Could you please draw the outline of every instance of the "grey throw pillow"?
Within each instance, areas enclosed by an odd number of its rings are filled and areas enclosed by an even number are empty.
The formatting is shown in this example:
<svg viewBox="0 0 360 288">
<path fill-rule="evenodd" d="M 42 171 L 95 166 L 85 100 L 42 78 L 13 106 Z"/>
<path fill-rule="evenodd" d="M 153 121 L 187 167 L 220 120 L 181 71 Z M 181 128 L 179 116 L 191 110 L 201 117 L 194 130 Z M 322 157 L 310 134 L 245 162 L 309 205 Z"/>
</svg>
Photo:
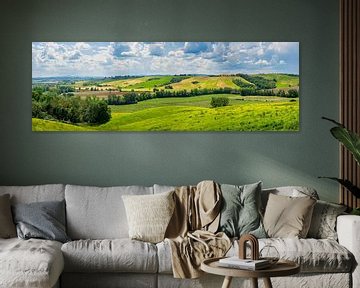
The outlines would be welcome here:
<svg viewBox="0 0 360 288">
<path fill-rule="evenodd" d="M 11 238 L 16 237 L 16 231 L 12 216 L 11 211 L 10 197 L 8 193 L 4 195 L 0 196 L 0 238 Z"/>
<path fill-rule="evenodd" d="M 318 200 L 315 205 L 312 217 L 310 228 L 308 234 L 308 238 L 323 239 L 328 239 L 337 240 L 336 221 L 337 217 L 345 212 L 347 208 L 346 206 L 327 202 Z"/>
<path fill-rule="evenodd" d="M 241 235 L 250 233 L 259 238 L 265 238 L 266 234 L 262 224 L 260 213 L 261 182 L 240 186 L 224 184 L 221 185 L 222 198 L 222 207 L 220 217 L 219 231 L 225 232 L 230 237 L 240 237 Z"/>
<path fill-rule="evenodd" d="M 36 238 L 59 241 L 64 243 L 70 240 L 65 231 L 65 201 L 49 201 L 47 202 L 36 202 L 28 204 L 17 204 L 13 206 L 13 213 L 19 239 L 20 238 L 25 239 Z"/>
</svg>

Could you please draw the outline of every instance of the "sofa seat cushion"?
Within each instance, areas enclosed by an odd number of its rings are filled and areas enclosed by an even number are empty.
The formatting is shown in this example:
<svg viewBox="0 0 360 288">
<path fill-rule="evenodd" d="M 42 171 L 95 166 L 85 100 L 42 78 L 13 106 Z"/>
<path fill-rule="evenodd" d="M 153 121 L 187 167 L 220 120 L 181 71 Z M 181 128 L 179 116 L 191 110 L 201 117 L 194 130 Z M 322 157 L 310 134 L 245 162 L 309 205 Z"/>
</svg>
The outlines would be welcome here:
<svg viewBox="0 0 360 288">
<path fill-rule="evenodd" d="M 36 239 L 24 240 L 16 238 L 12 238 L 10 239 L 0 239 L 0 287 L 29 287 L 46 288 L 54 286 L 63 270 L 64 264 L 64 260 L 61 251 L 61 243 L 54 241 Z"/>
<path fill-rule="evenodd" d="M 68 242 L 63 245 L 61 249 L 63 253 L 65 262 L 65 272 L 122 272 L 145 273 L 156 273 L 158 267 L 156 246 L 153 244 L 124 238 L 122 239 L 86 240 L 80 240 Z"/>
<path fill-rule="evenodd" d="M 324 273 L 331 272 L 335 273 L 346 272 L 344 273 L 350 272 L 354 264 L 353 255 L 344 247 L 334 240 L 326 239 L 308 239 L 286 238 L 268 238 L 266 239 L 259 239 L 259 246 L 260 250 L 266 245 L 274 246 L 278 251 L 280 255 L 280 258 L 294 261 L 300 265 L 302 273 Z M 172 273 L 171 256 L 171 249 L 167 241 L 165 241 L 157 244 L 159 264 L 159 273 L 166 274 Z M 238 255 L 238 243 L 236 240 L 227 254 L 227 256 L 233 256 Z"/>
</svg>

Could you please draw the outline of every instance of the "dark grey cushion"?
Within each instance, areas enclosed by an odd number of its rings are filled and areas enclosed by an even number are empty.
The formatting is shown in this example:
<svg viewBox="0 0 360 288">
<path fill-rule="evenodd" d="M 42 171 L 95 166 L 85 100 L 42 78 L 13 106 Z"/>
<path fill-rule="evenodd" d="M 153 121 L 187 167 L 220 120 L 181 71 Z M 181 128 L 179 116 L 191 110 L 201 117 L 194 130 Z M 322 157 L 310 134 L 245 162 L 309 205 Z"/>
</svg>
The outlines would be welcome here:
<svg viewBox="0 0 360 288">
<path fill-rule="evenodd" d="M 239 237 L 244 234 L 250 233 L 259 238 L 266 238 L 266 234 L 262 224 L 260 212 L 261 182 L 256 182 L 258 183 L 240 186 L 224 184 L 221 185 L 222 197 L 223 197 L 220 221 L 219 230 L 225 232 L 230 237 Z"/>
<path fill-rule="evenodd" d="M 65 201 L 50 201 L 48 202 L 36 202 L 28 204 L 17 204 L 13 206 L 13 214 L 17 229 L 18 237 L 24 239 L 36 238 L 59 241 L 64 243 L 71 240 L 66 234 L 65 221 Z"/>
</svg>

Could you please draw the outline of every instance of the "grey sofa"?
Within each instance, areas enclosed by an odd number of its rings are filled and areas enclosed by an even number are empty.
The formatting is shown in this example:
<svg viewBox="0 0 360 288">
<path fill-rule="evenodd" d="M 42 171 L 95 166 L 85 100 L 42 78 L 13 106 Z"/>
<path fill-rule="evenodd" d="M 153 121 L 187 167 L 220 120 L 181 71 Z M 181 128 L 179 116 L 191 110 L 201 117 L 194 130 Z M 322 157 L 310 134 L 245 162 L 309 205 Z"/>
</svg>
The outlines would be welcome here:
<svg viewBox="0 0 360 288">
<path fill-rule="evenodd" d="M 66 206 L 67 234 L 73 240 L 64 244 L 54 241 L 36 239 L 22 240 L 16 238 L 8 239 L 0 239 L 0 288 L 19 287 L 108 287 L 219 287 L 224 278 L 213 275 L 205 275 L 198 279 L 176 279 L 172 278 L 171 251 L 166 241 L 154 244 L 129 239 L 125 210 L 121 196 L 129 194 L 138 195 L 159 193 L 171 190 L 173 187 L 156 185 L 149 187 L 138 186 L 96 187 L 54 184 L 55 185 L 21 186 L 0 186 L 0 194 L 10 194 L 12 203 L 26 203 L 44 201 L 65 200 Z M 260 246 L 270 244 L 276 247 L 282 257 L 296 261 L 301 264 L 301 273 L 290 277 L 281 277 L 272 279 L 274 287 L 360 287 L 360 271 L 356 263 L 360 260 L 360 217 L 342 214 L 337 220 L 339 242 L 327 239 L 260 239 Z M 288 195 L 292 193 L 292 188 L 286 187 L 274 189 L 279 194 Z M 233 285 L 242 284 L 246 287 L 251 283 L 243 279 L 234 279 Z M 237 255 L 237 242 L 233 246 L 227 255 Z M 269 190 L 263 190 L 264 200 Z"/>
</svg>

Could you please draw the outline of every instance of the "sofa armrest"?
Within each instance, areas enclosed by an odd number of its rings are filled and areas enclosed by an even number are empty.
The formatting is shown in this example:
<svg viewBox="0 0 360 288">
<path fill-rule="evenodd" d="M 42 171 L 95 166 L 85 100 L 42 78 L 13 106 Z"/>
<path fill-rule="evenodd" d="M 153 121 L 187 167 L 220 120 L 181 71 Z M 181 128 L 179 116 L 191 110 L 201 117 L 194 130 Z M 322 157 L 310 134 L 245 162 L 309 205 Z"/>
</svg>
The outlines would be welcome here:
<svg viewBox="0 0 360 288">
<path fill-rule="evenodd" d="M 337 217 L 337 231 L 339 244 L 345 247 L 354 255 L 355 259 L 355 263 L 352 275 L 353 287 L 360 287 L 360 227 L 360 216 L 352 215 L 342 215 Z"/>
</svg>

